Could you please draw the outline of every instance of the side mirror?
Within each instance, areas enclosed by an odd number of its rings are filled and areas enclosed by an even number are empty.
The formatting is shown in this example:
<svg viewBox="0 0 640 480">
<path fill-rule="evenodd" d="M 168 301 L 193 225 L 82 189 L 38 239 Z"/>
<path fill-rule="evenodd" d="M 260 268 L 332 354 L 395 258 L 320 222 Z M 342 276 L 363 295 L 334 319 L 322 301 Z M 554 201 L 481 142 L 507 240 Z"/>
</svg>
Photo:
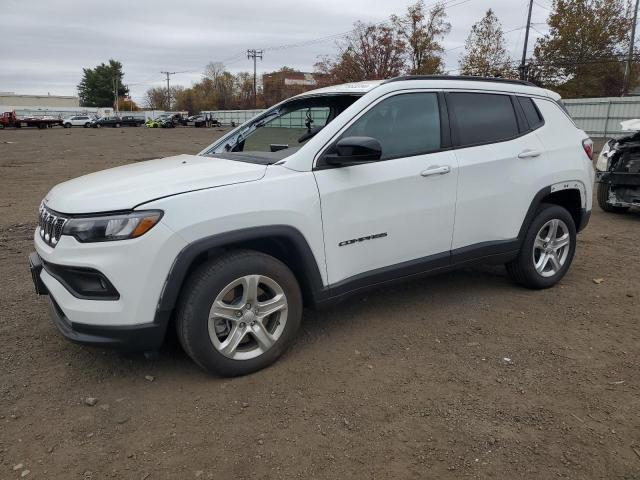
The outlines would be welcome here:
<svg viewBox="0 0 640 480">
<path fill-rule="evenodd" d="M 357 164 L 380 160 L 382 153 L 382 147 L 377 139 L 369 137 L 355 137 L 347 137 L 342 139 L 337 142 L 335 147 L 337 153 L 327 154 L 324 157 L 327 164 L 331 165 L 340 166 L 357 165 Z"/>
</svg>

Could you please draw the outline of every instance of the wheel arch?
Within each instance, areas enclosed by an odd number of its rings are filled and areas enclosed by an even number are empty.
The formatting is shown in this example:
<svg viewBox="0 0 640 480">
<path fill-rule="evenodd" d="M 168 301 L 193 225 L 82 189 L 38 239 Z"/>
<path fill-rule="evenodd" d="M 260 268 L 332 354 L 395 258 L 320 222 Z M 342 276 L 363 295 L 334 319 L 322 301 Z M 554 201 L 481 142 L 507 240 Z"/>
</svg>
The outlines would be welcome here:
<svg viewBox="0 0 640 480">
<path fill-rule="evenodd" d="M 312 306 L 317 305 L 325 290 L 317 261 L 308 243 L 300 231 L 293 227 L 285 225 L 268 226 L 247 228 L 203 238 L 189 244 L 176 257 L 169 272 L 158 303 L 154 322 L 168 323 L 183 286 L 190 273 L 205 261 L 223 252 L 234 249 L 251 249 L 273 256 L 287 265 L 293 272 L 300 285 L 305 304 Z"/>
<path fill-rule="evenodd" d="M 567 209 L 573 218 L 576 228 L 578 232 L 584 229 L 588 222 L 591 212 L 586 209 L 586 191 L 583 183 L 579 181 L 573 181 L 569 182 L 562 182 L 548 186 L 542 189 L 534 196 L 521 227 L 517 238 L 522 242 L 528 228 L 541 204 L 545 203 L 558 205 Z"/>
</svg>

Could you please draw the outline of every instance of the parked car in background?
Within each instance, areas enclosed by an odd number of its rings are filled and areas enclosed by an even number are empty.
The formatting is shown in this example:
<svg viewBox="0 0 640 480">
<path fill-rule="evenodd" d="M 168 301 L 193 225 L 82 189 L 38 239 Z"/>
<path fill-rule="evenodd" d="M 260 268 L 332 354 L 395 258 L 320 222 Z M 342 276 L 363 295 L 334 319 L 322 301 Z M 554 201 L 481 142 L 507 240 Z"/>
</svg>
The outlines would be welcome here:
<svg viewBox="0 0 640 480">
<path fill-rule="evenodd" d="M 130 116 L 124 116 L 120 117 L 121 119 L 121 124 L 124 126 L 129 126 L 138 127 L 144 124 L 145 122 L 144 118 L 128 115 Z"/>
<path fill-rule="evenodd" d="M 577 233 L 587 226 L 591 212 L 593 184 L 592 142 L 559 105 L 560 95 L 522 81 L 490 78 L 431 76 L 411 76 L 325 87 L 285 100 L 220 138 L 197 155 L 181 155 L 112 168 L 56 185 L 43 199 L 30 262 L 37 293 L 49 295 L 52 319 L 64 336 L 81 343 L 147 351 L 158 350 L 171 324 L 187 354 L 202 368 L 227 376 L 246 374 L 270 365 L 293 343 L 305 307 L 327 306 L 370 288 L 479 263 L 503 263 L 512 280 L 531 289 L 551 288 L 569 271 L 577 244 Z M 402 327 L 402 314 L 388 316 L 390 324 Z M 560 294 L 536 295 L 537 302 L 552 301 Z"/>
<path fill-rule="evenodd" d="M 622 130 L 630 133 L 618 138 L 608 140 L 599 155 L 596 165 L 597 198 L 600 208 L 607 212 L 621 213 L 626 211 L 633 206 L 640 206 L 640 118 L 621 122 Z"/>
<path fill-rule="evenodd" d="M 196 128 L 205 127 L 206 125 L 206 120 L 204 115 L 195 115 L 187 118 L 182 121 L 182 125 L 187 126 L 191 126 Z"/>
<path fill-rule="evenodd" d="M 161 128 L 174 128 L 182 124 L 183 117 L 178 113 L 165 113 L 156 118 L 156 121 Z"/>
<path fill-rule="evenodd" d="M 104 117 L 94 120 L 90 125 L 95 128 L 107 127 L 111 127 L 118 128 L 122 126 L 134 126 L 136 127 L 144 124 L 145 123 L 144 119 L 132 116 L 125 116 L 121 117 Z"/>
<path fill-rule="evenodd" d="M 75 116 L 70 116 L 63 119 L 63 124 L 64 128 L 70 128 L 76 126 L 81 126 L 85 128 L 90 127 L 92 122 L 94 118 L 88 115 L 77 115 Z"/>
</svg>

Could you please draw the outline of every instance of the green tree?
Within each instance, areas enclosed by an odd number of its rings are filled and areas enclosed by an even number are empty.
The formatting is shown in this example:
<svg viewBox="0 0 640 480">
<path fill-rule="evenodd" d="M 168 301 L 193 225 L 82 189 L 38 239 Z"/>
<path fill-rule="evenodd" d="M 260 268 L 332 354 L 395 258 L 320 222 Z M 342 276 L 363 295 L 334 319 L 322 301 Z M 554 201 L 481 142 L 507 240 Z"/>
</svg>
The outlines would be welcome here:
<svg viewBox="0 0 640 480">
<path fill-rule="evenodd" d="M 492 9 L 488 9 L 482 19 L 473 25 L 470 33 L 465 43 L 465 51 L 459 62 L 460 70 L 463 75 L 498 77 L 515 77 L 516 73 L 512 65 L 507 52 L 502 26 Z"/>
<path fill-rule="evenodd" d="M 447 20 L 444 3 L 438 2 L 428 11 L 423 0 L 419 0 L 414 4 L 409 6 L 405 14 L 400 17 L 392 15 L 391 19 L 400 37 L 406 44 L 406 54 L 409 66 L 407 70 L 409 74 L 436 74 L 443 72 L 443 61 L 442 54 L 444 50 L 440 42 L 451 30 L 451 25 Z"/>
<path fill-rule="evenodd" d="M 77 88 L 82 106 L 91 107 L 103 107 L 114 106 L 114 93 L 116 82 L 118 86 L 118 97 L 122 97 L 128 95 L 128 89 L 122 82 L 124 76 L 122 64 L 116 60 L 110 59 L 107 64 L 102 63 L 94 68 L 83 68 L 83 77 Z"/>
<path fill-rule="evenodd" d="M 624 0 L 554 0 L 551 13 L 548 20 L 549 32 L 537 41 L 534 50 L 534 61 L 535 77 L 542 84 L 557 91 L 565 97 L 617 96 L 621 93 L 624 73 L 623 57 L 628 46 L 631 19 L 629 2 Z"/>
</svg>

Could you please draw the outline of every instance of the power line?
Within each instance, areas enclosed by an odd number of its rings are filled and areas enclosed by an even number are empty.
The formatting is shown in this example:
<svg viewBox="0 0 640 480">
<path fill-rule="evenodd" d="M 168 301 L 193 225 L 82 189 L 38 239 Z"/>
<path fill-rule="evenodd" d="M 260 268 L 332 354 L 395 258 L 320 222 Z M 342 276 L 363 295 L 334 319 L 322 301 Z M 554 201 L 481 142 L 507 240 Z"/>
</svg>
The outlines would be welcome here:
<svg viewBox="0 0 640 480">
<path fill-rule="evenodd" d="M 306 40 L 294 43 L 263 47 L 263 51 L 276 51 L 307 46 L 338 38 L 347 36 L 358 31 L 358 27 L 350 30 L 313 39 Z M 448 0 L 442 3 L 444 10 L 470 2 L 471 0 Z M 377 27 L 386 25 L 392 22 L 391 18 L 380 22 L 372 24 Z M 439 4 L 438 2 L 425 6 L 426 10 Z"/>
</svg>

